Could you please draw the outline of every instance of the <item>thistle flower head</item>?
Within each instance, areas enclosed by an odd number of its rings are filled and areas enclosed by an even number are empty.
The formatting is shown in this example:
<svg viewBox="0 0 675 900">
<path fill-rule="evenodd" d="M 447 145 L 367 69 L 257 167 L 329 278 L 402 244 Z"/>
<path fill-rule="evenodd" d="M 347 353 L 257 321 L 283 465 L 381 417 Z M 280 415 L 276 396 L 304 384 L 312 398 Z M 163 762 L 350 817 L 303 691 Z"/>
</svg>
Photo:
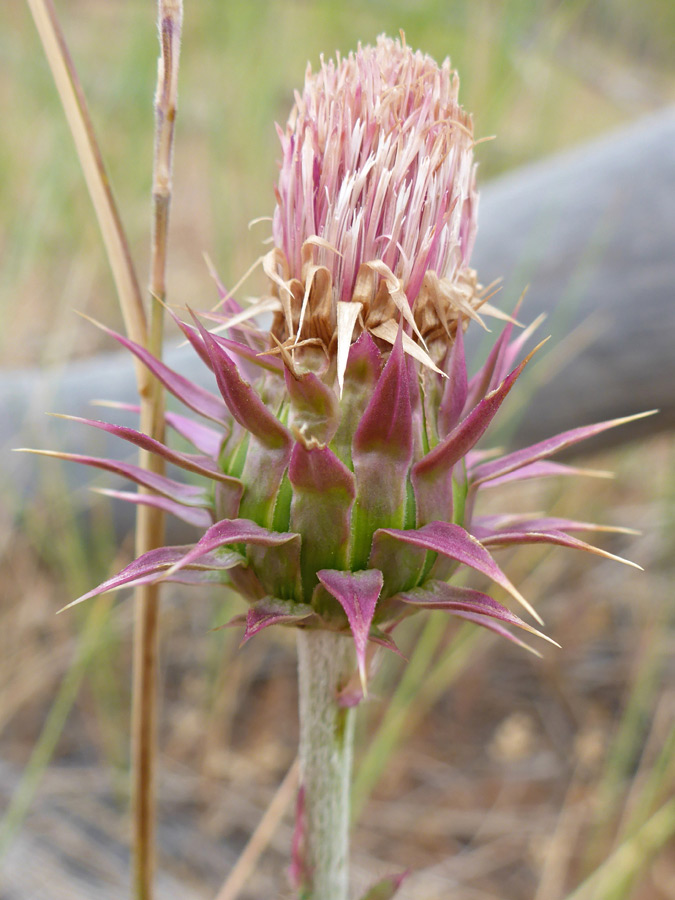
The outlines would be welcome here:
<svg viewBox="0 0 675 900">
<path fill-rule="evenodd" d="M 375 47 L 360 47 L 347 58 L 322 63 L 317 74 L 308 67 L 303 92 L 297 96 L 285 130 L 279 129 L 282 155 L 273 222 L 274 251 L 267 259 L 267 271 L 279 282 L 283 313 L 276 317 L 273 331 L 278 340 L 319 339 L 331 353 L 331 339 L 337 334 L 343 342 L 354 340 L 364 329 L 377 335 L 377 329 L 399 319 L 399 310 L 411 310 L 412 337 L 426 349 L 454 333 L 458 308 L 466 314 L 477 304 L 475 274 L 468 267 L 476 230 L 477 201 L 471 117 L 458 104 L 459 81 L 447 58 L 442 66 L 397 40 L 380 36 Z M 339 308 L 348 301 L 359 305 L 346 311 Z"/>
<path fill-rule="evenodd" d="M 516 335 L 510 317 L 486 361 L 472 379 L 468 379 L 462 337 L 467 322 L 490 309 L 468 265 L 474 237 L 476 208 L 471 121 L 457 103 L 457 79 L 447 61 L 441 66 L 397 41 L 381 37 L 375 45 L 309 73 L 281 138 L 283 155 L 273 225 L 275 247 L 264 260 L 271 294 L 243 310 L 223 289 L 221 311 L 205 315 L 227 328 L 227 337 L 207 330 L 196 315 L 193 324 L 175 321 L 213 374 L 217 394 L 192 384 L 131 340 L 109 332 L 143 362 L 172 394 L 203 421 L 168 412 L 167 424 L 193 444 L 195 453 L 181 453 L 132 429 L 87 420 L 201 477 L 201 486 L 155 475 L 130 464 L 75 455 L 69 458 L 120 474 L 152 491 L 141 495 L 118 494 L 126 500 L 159 506 L 201 530 L 194 544 L 151 551 L 84 597 L 161 578 L 187 583 L 230 583 L 248 602 L 245 638 L 273 623 L 352 632 L 363 681 L 369 641 L 393 647 L 391 628 L 419 608 L 439 608 L 516 640 L 506 625 L 540 633 L 487 594 L 450 583 L 460 565 L 481 573 L 537 616 L 494 559 L 494 550 L 522 543 L 547 542 L 608 555 L 568 533 L 593 528 L 585 523 L 520 516 L 481 518 L 474 514 L 477 495 L 503 482 L 576 471 L 548 460 L 553 453 L 622 421 L 580 428 L 514 453 L 492 457 L 476 447 L 532 354 L 521 359 L 530 328 Z M 271 332 L 256 328 L 256 313 L 274 312 Z"/>
<path fill-rule="evenodd" d="M 298 94 L 285 131 L 279 131 L 283 152 L 273 224 L 274 240 L 285 254 L 292 276 L 302 277 L 304 242 L 316 237 L 326 243 L 318 247 L 317 262 L 330 270 L 338 300 L 352 300 L 360 265 L 380 259 L 398 277 L 412 304 L 428 269 L 452 280 L 462 266 L 468 265 L 475 235 L 476 203 L 472 121 L 458 103 L 459 81 L 447 58 L 440 68 L 433 59 L 383 35 L 374 47 L 360 47 L 346 58 L 324 62 L 315 75 L 308 66 L 303 93 Z"/>
</svg>

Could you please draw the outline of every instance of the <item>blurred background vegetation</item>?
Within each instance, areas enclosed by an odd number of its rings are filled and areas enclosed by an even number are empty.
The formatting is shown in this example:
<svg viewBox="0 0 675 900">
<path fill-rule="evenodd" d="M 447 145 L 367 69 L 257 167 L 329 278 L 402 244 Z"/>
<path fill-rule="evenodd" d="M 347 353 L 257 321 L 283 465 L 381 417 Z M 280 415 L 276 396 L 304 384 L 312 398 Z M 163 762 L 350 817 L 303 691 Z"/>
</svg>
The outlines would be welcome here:
<svg viewBox="0 0 675 900">
<path fill-rule="evenodd" d="M 584 898 L 675 898 L 675 861 L 661 848 L 675 817 L 665 806 L 674 786 L 672 561 L 675 452 L 669 435 L 642 445 L 605 454 L 592 464 L 618 470 L 618 480 L 576 489 L 547 484 L 518 497 L 519 509 L 553 508 L 554 513 L 643 528 L 644 535 L 603 544 L 645 565 L 646 576 L 575 558 L 567 551 L 518 551 L 507 564 L 512 578 L 541 606 L 550 629 L 567 649 L 538 662 L 437 617 L 415 624 L 404 640 L 413 656 L 408 670 L 389 660 L 379 691 L 394 704 L 371 704 L 362 737 L 357 806 L 364 807 L 356 874 L 393 864 L 425 870 L 415 896 L 423 900 L 455 894 L 463 900 L 560 900 L 609 858 L 614 863 Z M 248 222 L 272 212 L 277 142 L 273 122 L 284 122 L 307 63 L 404 28 L 409 45 L 451 60 L 461 73 L 463 105 L 474 112 L 477 136 L 498 136 L 477 149 L 482 181 L 670 104 L 675 100 L 675 4 L 667 0 L 271 0 L 186 2 L 168 278 L 169 300 L 203 309 L 216 298 L 201 254 L 208 251 L 226 284 L 235 283 L 261 251 L 270 226 Z M 28 507 L 8 493 L 0 500 L 0 686 L 0 761 L 0 813 L 6 813 L 0 836 L 10 876 L 20 883 L 15 853 L 58 813 L 74 834 L 94 819 L 112 844 L 123 831 L 129 692 L 129 604 L 105 599 L 56 619 L 53 612 L 129 558 L 130 543 L 115 547 L 108 506 L 97 503 L 85 524 L 73 516 L 53 465 L 45 463 L 43 496 Z M 163 620 L 164 699 L 161 763 L 169 779 L 160 815 L 186 827 L 162 864 L 190 884 L 195 897 L 210 897 L 294 754 L 295 739 L 292 635 L 266 635 L 238 654 L 233 633 L 208 631 L 239 606 L 231 597 L 167 594 Z M 66 124 L 25 3 L 11 0 L 0 7 L 0 99 L 4 117 L 0 150 L 0 354 L 3 368 L 58 364 L 108 347 L 98 333 L 71 312 L 74 307 L 121 328 L 112 281 Z M 142 281 L 147 272 L 153 93 L 156 63 L 155 4 L 149 0 L 60 0 L 56 7 L 83 85 Z M 283 894 L 287 823 L 251 886 L 250 898 Z M 106 787 L 97 807 L 95 789 L 83 799 L 81 785 L 92 770 Z M 199 833 L 211 840 L 217 863 L 194 843 Z M 243 295 L 260 287 L 254 275 Z"/>
<path fill-rule="evenodd" d="M 261 251 L 261 241 L 270 231 L 264 223 L 248 228 L 250 220 L 271 214 L 278 150 L 273 121 L 286 122 L 294 88 L 301 86 L 307 59 L 316 67 L 320 54 L 344 53 L 384 31 L 395 34 L 404 26 L 408 42 L 439 59 L 449 56 L 461 74 L 463 104 L 474 113 L 477 136 L 498 136 L 478 149 L 482 180 L 599 133 L 675 99 L 675 7 L 667 0 L 421 0 L 310 1 L 290 0 L 220 0 L 187 7 L 180 90 L 169 281 L 175 302 L 207 303 L 214 293 L 201 256 L 207 250 L 229 284 L 235 283 Z M 5 328 L 0 336 L 3 365 L 52 361 L 68 354 L 88 354 L 99 337 L 70 314 L 71 307 L 100 314 L 117 325 L 116 301 L 72 143 L 25 4 L 14 0 L 2 6 L 0 93 L 5 124 L 0 155 L 0 250 L 3 260 L 0 303 Z M 147 269 L 152 103 L 156 54 L 152 1 L 68 2 L 56 4 L 86 93 L 141 277 Z"/>
</svg>

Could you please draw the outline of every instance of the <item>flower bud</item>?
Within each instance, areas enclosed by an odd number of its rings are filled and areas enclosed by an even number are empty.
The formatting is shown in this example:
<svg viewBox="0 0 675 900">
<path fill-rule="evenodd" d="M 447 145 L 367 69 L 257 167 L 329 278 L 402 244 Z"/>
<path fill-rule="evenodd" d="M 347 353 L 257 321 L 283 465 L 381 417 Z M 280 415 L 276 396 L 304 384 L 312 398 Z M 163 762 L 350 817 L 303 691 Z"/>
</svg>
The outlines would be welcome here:
<svg viewBox="0 0 675 900">
<path fill-rule="evenodd" d="M 166 422 L 194 444 L 195 453 L 179 453 L 130 429 L 90 421 L 202 477 L 205 487 L 187 485 L 112 461 L 78 457 L 78 461 L 117 471 L 154 492 L 123 498 L 156 505 L 202 528 L 202 536 L 192 545 L 152 551 L 85 596 L 159 579 L 189 583 L 230 582 L 248 602 L 245 639 L 273 623 L 352 632 L 364 681 L 368 641 L 394 646 L 390 634 L 394 625 L 419 608 L 439 608 L 516 640 L 506 624 L 541 634 L 487 594 L 448 583 L 458 566 L 467 566 L 492 580 L 538 618 L 492 557 L 492 549 L 519 543 L 545 541 L 605 554 L 566 533 L 586 524 L 558 520 L 480 519 L 474 515 L 476 493 L 501 482 L 550 474 L 549 455 L 619 422 L 586 427 L 494 460 L 476 447 L 533 353 L 517 362 L 527 333 L 513 339 L 514 320 L 509 318 L 486 363 L 469 381 L 462 342 L 463 329 L 481 314 L 495 314 L 469 265 L 476 229 L 477 200 L 471 119 L 458 104 L 458 80 L 447 59 L 442 65 L 384 35 L 375 43 L 308 73 L 284 131 L 279 129 L 282 155 L 273 222 L 274 247 L 263 260 L 271 294 L 244 311 L 224 292 L 222 310 L 214 316 L 228 331 L 226 336 L 175 320 L 213 374 L 217 395 L 190 383 L 132 341 L 114 334 L 176 397 L 208 424 L 168 413 Z M 255 314 L 273 311 L 269 333 L 255 326 Z"/>
</svg>

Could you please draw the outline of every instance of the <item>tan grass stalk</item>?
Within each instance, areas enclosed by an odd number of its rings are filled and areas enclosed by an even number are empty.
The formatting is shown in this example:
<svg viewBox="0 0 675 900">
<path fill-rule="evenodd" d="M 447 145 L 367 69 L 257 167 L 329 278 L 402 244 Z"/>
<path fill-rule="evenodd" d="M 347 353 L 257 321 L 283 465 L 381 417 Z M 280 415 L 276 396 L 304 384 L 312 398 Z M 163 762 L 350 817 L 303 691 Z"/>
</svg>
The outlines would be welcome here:
<svg viewBox="0 0 675 900">
<path fill-rule="evenodd" d="M 56 15 L 52 0 L 27 0 L 64 109 L 99 225 L 115 283 L 127 334 L 156 355 L 161 355 L 167 243 L 168 220 L 171 192 L 171 170 L 182 13 L 181 0 L 157 0 L 160 44 L 156 101 L 155 149 L 153 171 L 153 232 L 150 274 L 151 309 L 149 326 L 130 252 L 94 132 L 83 91 Z M 154 774 L 157 660 L 157 588 L 147 585 L 136 591 L 137 626 L 134 641 L 134 694 L 132 727 L 134 748 L 134 888 L 137 900 L 151 900 L 154 866 Z M 143 366 L 136 364 L 138 390 L 141 402 L 141 430 L 160 440 L 163 430 L 163 396 L 158 384 Z M 161 545 L 163 534 L 163 515 L 150 507 L 138 506 L 135 550 L 140 554 Z M 163 468 L 156 458 L 141 452 L 140 465 L 158 473 Z"/>
<path fill-rule="evenodd" d="M 256 866 L 258 861 L 277 829 L 297 790 L 298 782 L 299 762 L 296 758 L 278 788 L 268 807 L 216 897 L 216 900 L 237 900 Z"/>
<path fill-rule="evenodd" d="M 52 0 L 27 0 L 66 116 L 101 232 L 116 288 L 127 333 L 135 341 L 145 345 L 147 338 L 147 324 L 141 293 L 127 242 L 94 132 L 83 91 L 56 15 Z M 136 371 L 141 393 L 145 392 L 149 379 L 148 371 L 138 365 Z"/>
<path fill-rule="evenodd" d="M 132 722 L 133 765 L 133 880 L 135 900 L 152 900 L 155 863 L 155 774 L 158 665 L 158 585 L 144 585 L 135 591 L 135 613 Z M 160 51 L 155 107 L 155 141 L 153 167 L 153 219 L 150 266 L 150 324 L 147 347 L 155 356 L 161 356 L 162 346 L 169 209 L 170 205 L 174 126 L 177 104 L 177 84 L 183 11 L 182 0 L 158 0 L 158 24 Z M 137 509 L 136 554 L 140 555 L 163 544 L 164 517 L 161 511 L 153 507 L 142 505 Z M 164 399 L 160 384 L 153 379 L 150 390 L 141 397 L 140 430 L 158 440 L 164 440 Z M 158 456 L 143 452 L 141 465 L 162 475 L 165 462 Z"/>
</svg>

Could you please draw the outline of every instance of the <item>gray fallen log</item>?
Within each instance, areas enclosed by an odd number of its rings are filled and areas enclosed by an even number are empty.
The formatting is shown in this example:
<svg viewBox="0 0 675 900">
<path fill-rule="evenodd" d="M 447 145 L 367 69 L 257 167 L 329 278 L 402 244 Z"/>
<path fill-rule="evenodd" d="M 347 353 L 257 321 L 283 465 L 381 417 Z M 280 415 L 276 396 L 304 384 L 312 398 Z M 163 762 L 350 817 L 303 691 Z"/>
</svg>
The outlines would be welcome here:
<svg viewBox="0 0 675 900">
<path fill-rule="evenodd" d="M 675 425 L 675 121 L 675 108 L 660 112 L 608 136 L 504 176 L 486 188 L 481 199 L 480 228 L 474 261 L 484 284 L 502 275 L 511 303 L 526 284 L 531 285 L 520 317 L 529 322 L 542 311 L 549 315 L 541 333 L 553 335 L 551 351 L 568 360 L 551 382 L 537 387 L 518 427 L 518 443 L 527 443 L 575 425 L 657 408 L 661 414 L 605 435 L 611 444 Z"/>
<path fill-rule="evenodd" d="M 541 332 L 553 334 L 552 348 L 534 374 L 524 407 L 519 410 L 517 433 L 509 439 L 512 444 L 527 443 L 576 425 L 659 407 L 661 414 L 607 434 L 608 441 L 618 442 L 672 426 L 675 422 L 675 169 L 675 108 L 657 113 L 607 137 L 519 169 L 487 185 L 482 192 L 479 236 L 473 261 L 484 284 L 502 276 L 505 288 L 499 305 L 508 311 L 525 284 L 531 285 L 520 319 L 528 322 L 544 311 L 549 317 Z M 0 448 L 25 445 L 120 456 L 119 443 L 77 426 L 45 418 L 44 410 L 90 416 L 89 399 L 100 397 L 134 402 L 134 372 L 127 353 L 112 353 L 57 369 L 5 372 L 0 378 Z M 78 467 L 39 463 L 34 456 L 4 454 L 2 494 L 18 504 L 49 479 L 64 480 L 70 492 L 92 481 L 92 473 Z M 188 347 L 171 346 L 166 356 L 170 365 L 207 385 L 211 377 Z M 484 352 L 481 329 L 469 329 L 469 345 L 474 357 Z M 552 361 L 558 371 L 548 381 Z"/>
</svg>

